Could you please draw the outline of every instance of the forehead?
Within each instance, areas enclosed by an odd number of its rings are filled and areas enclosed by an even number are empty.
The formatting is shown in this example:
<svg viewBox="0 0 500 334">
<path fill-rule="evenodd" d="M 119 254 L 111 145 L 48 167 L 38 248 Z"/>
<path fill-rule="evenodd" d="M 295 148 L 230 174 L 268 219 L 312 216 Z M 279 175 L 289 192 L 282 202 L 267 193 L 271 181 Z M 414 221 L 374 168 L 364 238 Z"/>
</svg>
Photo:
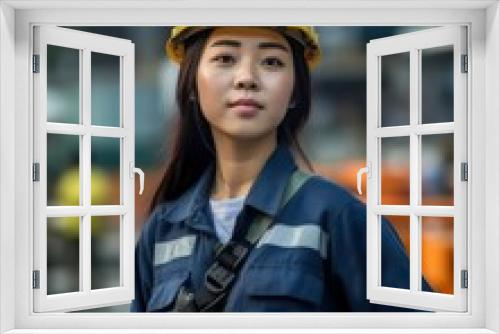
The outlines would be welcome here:
<svg viewBox="0 0 500 334">
<path fill-rule="evenodd" d="M 270 28 L 262 27 L 216 27 L 210 35 L 208 40 L 211 41 L 218 39 L 234 39 L 244 41 L 246 40 L 251 41 L 266 41 L 279 42 L 287 46 L 288 44 L 286 40 L 282 34 Z"/>
</svg>

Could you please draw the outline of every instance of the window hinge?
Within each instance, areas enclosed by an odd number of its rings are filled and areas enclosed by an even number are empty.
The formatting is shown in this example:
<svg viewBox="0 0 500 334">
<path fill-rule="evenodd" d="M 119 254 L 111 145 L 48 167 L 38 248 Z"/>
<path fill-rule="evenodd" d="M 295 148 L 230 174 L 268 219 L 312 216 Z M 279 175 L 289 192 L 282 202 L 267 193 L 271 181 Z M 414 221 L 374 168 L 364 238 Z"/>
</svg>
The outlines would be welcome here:
<svg viewBox="0 0 500 334">
<path fill-rule="evenodd" d="M 40 287 L 40 271 L 38 270 L 34 270 L 32 276 L 32 285 L 33 289 L 39 289 Z"/>
<path fill-rule="evenodd" d="M 32 63 L 32 67 L 33 73 L 39 73 L 40 71 L 40 56 L 38 55 L 33 55 Z"/>
<path fill-rule="evenodd" d="M 462 162 L 464 163 L 461 163 L 461 180 L 464 181 L 468 181 L 468 164 L 466 162 Z"/>
<path fill-rule="evenodd" d="M 462 270 L 461 273 L 461 288 L 466 289 L 468 288 L 468 271 L 466 270 Z"/>
<path fill-rule="evenodd" d="M 40 164 L 38 163 L 33 163 L 33 181 L 40 181 Z"/>
<path fill-rule="evenodd" d="M 468 71 L 468 57 L 467 55 L 463 55 L 461 56 L 462 60 L 462 65 L 461 72 L 463 73 L 467 73 Z"/>
</svg>

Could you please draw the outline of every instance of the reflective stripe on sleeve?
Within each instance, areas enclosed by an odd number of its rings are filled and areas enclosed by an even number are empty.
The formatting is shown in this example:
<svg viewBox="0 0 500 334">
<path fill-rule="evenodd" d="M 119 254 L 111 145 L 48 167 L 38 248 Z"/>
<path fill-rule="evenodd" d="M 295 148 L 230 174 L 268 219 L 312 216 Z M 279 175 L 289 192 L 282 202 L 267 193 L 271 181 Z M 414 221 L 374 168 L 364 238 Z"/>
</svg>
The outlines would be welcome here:
<svg viewBox="0 0 500 334">
<path fill-rule="evenodd" d="M 178 258 L 188 256 L 192 253 L 196 239 L 196 236 L 192 235 L 188 235 L 183 237 L 176 239 L 163 242 L 157 242 L 155 245 L 154 261 L 154 265 L 158 265 L 163 264 Z"/>
<path fill-rule="evenodd" d="M 279 224 L 272 227 L 266 232 L 258 243 L 256 247 L 260 247 L 264 245 L 271 245 L 280 247 L 293 248 L 306 247 L 318 251 L 323 259 L 327 257 L 327 242 L 328 238 L 327 233 L 323 232 L 319 226 L 315 225 L 307 225 L 291 226 Z"/>
</svg>

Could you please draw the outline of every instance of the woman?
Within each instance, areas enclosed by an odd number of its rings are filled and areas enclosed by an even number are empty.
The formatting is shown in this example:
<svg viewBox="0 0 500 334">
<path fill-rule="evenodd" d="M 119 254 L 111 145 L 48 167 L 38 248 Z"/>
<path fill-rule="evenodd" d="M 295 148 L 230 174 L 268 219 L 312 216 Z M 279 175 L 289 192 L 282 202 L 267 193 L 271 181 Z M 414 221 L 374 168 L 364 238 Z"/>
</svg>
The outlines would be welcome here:
<svg viewBox="0 0 500 334">
<path fill-rule="evenodd" d="M 167 44 L 167 55 L 181 65 L 176 93 L 180 116 L 171 160 L 151 205 L 151 214 L 144 227 L 136 249 L 136 293 L 132 311 L 255 311 L 402 311 L 395 308 L 372 304 L 366 298 L 366 215 L 364 205 L 342 188 L 319 176 L 311 174 L 312 169 L 299 144 L 297 136 L 309 116 L 311 102 L 310 71 L 319 60 L 320 53 L 317 35 L 312 27 L 175 27 Z M 397 236 L 388 224 L 383 223 L 384 263 L 383 282 L 385 286 L 408 288 L 408 259 Z M 308 172 L 301 171 L 296 164 L 309 168 Z"/>
</svg>

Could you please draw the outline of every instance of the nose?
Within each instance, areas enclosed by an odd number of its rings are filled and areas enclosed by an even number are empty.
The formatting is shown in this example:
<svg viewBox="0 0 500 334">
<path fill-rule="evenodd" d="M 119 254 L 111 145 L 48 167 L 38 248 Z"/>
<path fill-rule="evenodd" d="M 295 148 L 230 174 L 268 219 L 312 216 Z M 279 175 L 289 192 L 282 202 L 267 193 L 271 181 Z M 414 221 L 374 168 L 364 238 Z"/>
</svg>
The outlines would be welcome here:
<svg viewBox="0 0 500 334">
<path fill-rule="evenodd" d="M 258 75 L 255 70 L 255 67 L 251 60 L 245 62 L 241 62 L 235 77 L 235 85 L 236 89 L 241 90 L 259 90 L 260 86 L 258 78 Z"/>
</svg>

